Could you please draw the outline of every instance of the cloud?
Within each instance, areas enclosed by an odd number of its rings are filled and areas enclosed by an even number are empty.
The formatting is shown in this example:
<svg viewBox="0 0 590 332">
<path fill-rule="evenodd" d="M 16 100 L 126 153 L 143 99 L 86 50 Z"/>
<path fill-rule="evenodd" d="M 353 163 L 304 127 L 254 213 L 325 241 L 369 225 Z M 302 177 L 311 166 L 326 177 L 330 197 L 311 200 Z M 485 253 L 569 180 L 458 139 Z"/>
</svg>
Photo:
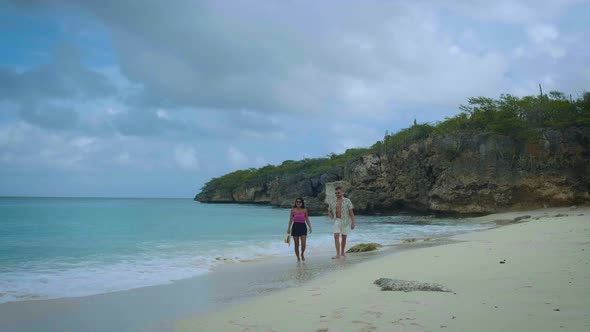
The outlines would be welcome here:
<svg viewBox="0 0 590 332">
<path fill-rule="evenodd" d="M 45 99 L 61 99 L 106 97 L 112 95 L 115 91 L 105 76 L 98 72 L 87 68 L 81 61 L 81 53 L 80 48 L 72 44 L 65 43 L 57 46 L 54 51 L 52 62 L 25 70 L 21 73 L 11 70 L 4 69 L 0 75 L 0 86 L 5 89 L 2 97 L 6 99 L 39 101 Z"/>
<path fill-rule="evenodd" d="M 546 24 L 535 24 L 528 27 L 527 32 L 529 39 L 543 52 L 549 55 L 554 58 L 560 58 L 566 55 L 566 51 L 564 47 L 560 46 L 558 43 L 559 33 L 558 29 L 554 25 Z"/>
<path fill-rule="evenodd" d="M 529 27 L 527 32 L 531 40 L 536 43 L 541 43 L 549 41 L 553 41 L 558 38 L 559 34 L 557 29 L 555 26 L 546 24 L 536 24 Z"/>
<path fill-rule="evenodd" d="M 439 6 L 427 1 L 411 5 L 396 2 L 374 1 L 358 6 L 351 2 L 313 2 L 309 1 L 260 3 L 255 1 L 226 2 L 208 1 L 183 1 L 164 7 L 157 1 L 144 1 L 141 6 L 133 2 L 104 1 L 99 4 L 87 1 L 83 4 L 110 28 L 120 60 L 123 74 L 131 80 L 145 85 L 143 98 L 166 100 L 178 106 L 239 111 L 309 113 L 345 111 L 359 113 L 386 112 L 395 104 L 421 102 L 427 94 L 428 102 L 453 106 L 472 93 L 495 92 L 501 90 L 507 59 L 498 51 L 480 54 L 464 49 L 459 52 L 453 51 L 455 43 L 440 27 L 439 16 L 436 12 Z M 471 8 L 463 2 L 458 8 Z M 134 15 L 139 9 L 143 15 Z"/>
<path fill-rule="evenodd" d="M 267 165 L 270 163 L 264 158 L 259 156 L 255 159 L 255 163 L 257 167 L 262 167 Z"/>
<path fill-rule="evenodd" d="M 443 4 L 437 1 L 423 0 L 414 3 L 371 1 L 357 7 L 354 2 L 272 1 L 264 4 L 248 0 L 230 3 L 214 1 L 181 1 L 165 6 L 158 1 L 125 2 L 107 1 L 79 3 L 103 23 L 111 35 L 120 64 L 121 75 L 139 88 L 124 101 L 132 110 L 112 126 L 126 135 L 162 134 L 156 127 L 170 125 L 170 121 L 157 122 L 154 118 L 141 112 L 147 109 L 157 110 L 156 117 L 167 121 L 177 109 L 233 111 L 247 127 L 242 133 L 253 138 L 272 127 L 255 121 L 259 113 L 333 113 L 374 114 L 401 111 L 404 105 L 419 104 L 441 107 L 453 107 L 474 95 L 496 95 L 512 87 L 505 73 L 515 71 L 511 66 L 513 52 L 488 46 L 484 49 L 474 49 L 462 44 L 478 42 L 477 32 L 468 26 L 473 18 L 488 20 L 492 26 L 497 22 L 516 22 L 529 25 L 532 38 L 544 40 L 553 36 L 551 25 L 534 23 L 539 20 L 552 18 L 574 5 L 579 1 L 456 1 Z M 542 51 L 555 58 L 564 57 L 568 50 L 554 42 L 542 46 Z M 459 34 L 451 34 L 447 28 L 458 24 L 443 13 L 450 10 L 465 20 Z M 61 57 L 76 62 L 80 55 L 71 50 Z M 174 131 L 192 131 L 177 123 Z"/>
<path fill-rule="evenodd" d="M 442 2 L 435 0 L 427 0 L 422 2 L 435 6 L 441 6 L 469 17 L 483 20 L 504 22 L 514 24 L 526 24 L 557 17 L 569 8 L 573 6 L 587 1 L 587 0 L 499 0 L 495 1 L 479 0 L 468 0 L 448 1 Z"/>
<path fill-rule="evenodd" d="M 332 123 L 329 128 L 330 138 L 329 142 L 330 150 L 338 153 L 342 153 L 351 148 L 367 147 L 370 146 L 378 140 L 382 138 L 383 133 L 378 133 L 373 126 L 367 126 L 357 123 L 340 122 L 338 123 Z"/>
<path fill-rule="evenodd" d="M 232 165 L 236 168 L 246 167 L 249 161 L 247 156 L 241 151 L 237 148 L 233 146 L 230 146 L 227 151 L 227 157 L 231 165 Z"/>
<path fill-rule="evenodd" d="M 183 130 L 183 124 L 169 120 L 168 118 L 160 116 L 158 113 L 144 110 L 137 110 L 133 109 L 128 111 L 113 115 L 112 119 L 110 120 L 111 124 L 116 131 L 129 136 L 161 136 L 164 132 L 172 130 Z"/>
<path fill-rule="evenodd" d="M 103 172 L 109 169 L 132 169 L 141 170 L 168 167 L 167 158 L 174 149 L 175 144 L 164 140 L 153 141 L 148 139 L 122 136 L 94 136 L 71 132 L 57 131 L 38 127 L 21 121 L 12 123 L 0 124 L 0 150 L 4 157 L 2 161 L 3 166 L 13 169 L 54 169 L 81 172 Z M 191 158 L 184 158 L 185 165 L 190 165 Z M 132 150 L 134 158 L 127 152 Z"/>
<path fill-rule="evenodd" d="M 82 63 L 80 49 L 70 44 L 61 44 L 55 49 L 52 62 L 18 72 L 12 69 L 0 68 L 0 99 L 16 104 L 22 118 L 28 122 L 44 128 L 61 129 L 72 128 L 78 124 L 79 114 L 77 106 L 81 103 L 100 98 L 106 98 L 116 94 L 116 90 L 105 76 L 98 72 L 88 68 Z"/>
<path fill-rule="evenodd" d="M 125 151 L 123 152 L 122 152 L 115 158 L 115 162 L 122 165 L 126 165 L 130 163 L 131 157 L 130 153 L 129 153 Z"/>
<path fill-rule="evenodd" d="M 78 121 L 78 114 L 72 107 L 66 106 L 56 106 L 48 104 L 22 103 L 20 107 L 20 113 L 23 119 L 30 123 L 38 125 L 42 127 L 54 129 L 65 129 L 74 127 Z"/>
<path fill-rule="evenodd" d="M 180 168 L 186 170 L 195 170 L 199 169 L 199 162 L 195 150 L 191 147 L 183 145 L 178 145 L 175 150 L 175 154 L 174 154 L 176 165 Z"/>
<path fill-rule="evenodd" d="M 96 138 L 83 136 L 75 137 L 64 136 L 53 134 L 44 134 L 46 140 L 39 149 L 40 162 L 50 167 L 68 170 L 82 169 L 91 166 L 93 154 L 100 148 L 100 144 Z"/>
</svg>

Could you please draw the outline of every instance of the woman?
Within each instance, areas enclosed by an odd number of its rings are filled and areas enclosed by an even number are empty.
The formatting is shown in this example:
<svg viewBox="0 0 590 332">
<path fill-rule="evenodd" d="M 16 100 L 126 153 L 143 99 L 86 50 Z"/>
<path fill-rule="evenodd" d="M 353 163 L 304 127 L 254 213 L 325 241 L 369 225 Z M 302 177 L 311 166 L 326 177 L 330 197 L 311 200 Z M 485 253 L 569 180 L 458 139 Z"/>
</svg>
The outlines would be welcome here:
<svg viewBox="0 0 590 332">
<path fill-rule="evenodd" d="M 305 260 L 304 254 L 306 247 L 306 242 L 307 230 L 306 223 L 309 228 L 309 233 L 312 234 L 312 229 L 308 214 L 303 198 L 300 197 L 296 199 L 294 208 L 291 209 L 290 218 L 287 232 L 293 237 L 295 246 L 294 247 L 295 253 L 298 261 Z M 301 240 L 301 258 L 299 248 L 300 238 Z"/>
</svg>

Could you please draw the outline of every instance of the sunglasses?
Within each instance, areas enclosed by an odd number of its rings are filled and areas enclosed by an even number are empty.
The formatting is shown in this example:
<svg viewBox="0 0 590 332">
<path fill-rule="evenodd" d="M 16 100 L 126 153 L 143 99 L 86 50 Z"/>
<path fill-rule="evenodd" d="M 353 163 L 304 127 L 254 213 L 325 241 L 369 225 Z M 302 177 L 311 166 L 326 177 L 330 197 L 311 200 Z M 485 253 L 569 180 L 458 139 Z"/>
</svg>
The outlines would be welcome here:
<svg viewBox="0 0 590 332">
<path fill-rule="evenodd" d="M 296 201 L 296 203 L 302 203 L 302 201 Z"/>
</svg>

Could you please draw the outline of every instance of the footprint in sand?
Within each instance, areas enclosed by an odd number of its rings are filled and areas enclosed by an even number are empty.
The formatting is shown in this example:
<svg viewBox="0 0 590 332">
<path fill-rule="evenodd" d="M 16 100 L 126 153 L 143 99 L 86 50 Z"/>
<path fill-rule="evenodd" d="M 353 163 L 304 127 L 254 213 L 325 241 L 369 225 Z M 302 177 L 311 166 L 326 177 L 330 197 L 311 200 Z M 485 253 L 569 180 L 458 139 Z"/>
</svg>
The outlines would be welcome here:
<svg viewBox="0 0 590 332">
<path fill-rule="evenodd" d="M 256 325 L 241 323 L 234 320 L 227 321 L 232 325 L 237 326 L 243 328 L 244 331 L 247 331 L 252 328 L 253 329 L 257 328 L 258 326 Z"/>
<path fill-rule="evenodd" d="M 333 311 L 331 317 L 337 319 L 341 319 L 343 316 L 342 311 L 348 308 L 346 307 L 340 307 Z"/>
<path fill-rule="evenodd" d="M 382 315 L 382 312 L 378 311 L 369 310 L 365 310 L 363 316 L 369 316 L 373 318 L 379 319 Z"/>
</svg>

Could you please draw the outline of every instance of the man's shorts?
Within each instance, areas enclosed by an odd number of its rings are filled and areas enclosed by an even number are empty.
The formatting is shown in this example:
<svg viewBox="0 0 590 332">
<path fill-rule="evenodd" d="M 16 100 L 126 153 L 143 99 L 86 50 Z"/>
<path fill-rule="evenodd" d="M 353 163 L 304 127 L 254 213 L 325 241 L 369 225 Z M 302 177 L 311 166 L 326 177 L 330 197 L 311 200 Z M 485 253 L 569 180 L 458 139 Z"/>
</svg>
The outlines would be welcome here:
<svg viewBox="0 0 590 332">
<path fill-rule="evenodd" d="M 343 225 L 343 223 L 342 219 L 338 218 L 336 218 L 334 222 L 333 228 L 333 232 L 335 233 L 339 233 L 343 235 L 348 235 L 351 230 L 351 224 L 345 225 Z"/>
</svg>

